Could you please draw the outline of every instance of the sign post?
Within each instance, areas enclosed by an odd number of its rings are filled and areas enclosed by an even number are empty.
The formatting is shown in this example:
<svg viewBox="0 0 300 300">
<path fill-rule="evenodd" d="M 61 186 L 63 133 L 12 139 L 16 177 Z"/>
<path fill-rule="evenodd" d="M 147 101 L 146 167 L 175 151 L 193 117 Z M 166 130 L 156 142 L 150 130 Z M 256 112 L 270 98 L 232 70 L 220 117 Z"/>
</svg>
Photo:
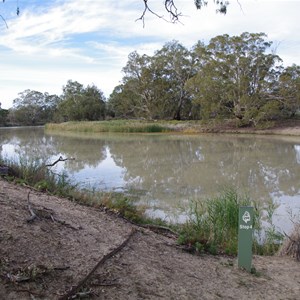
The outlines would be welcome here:
<svg viewBox="0 0 300 300">
<path fill-rule="evenodd" d="M 250 272 L 252 267 L 252 247 L 253 225 L 253 207 L 247 206 L 243 206 L 239 208 L 239 217 L 238 240 L 238 266 Z"/>
</svg>

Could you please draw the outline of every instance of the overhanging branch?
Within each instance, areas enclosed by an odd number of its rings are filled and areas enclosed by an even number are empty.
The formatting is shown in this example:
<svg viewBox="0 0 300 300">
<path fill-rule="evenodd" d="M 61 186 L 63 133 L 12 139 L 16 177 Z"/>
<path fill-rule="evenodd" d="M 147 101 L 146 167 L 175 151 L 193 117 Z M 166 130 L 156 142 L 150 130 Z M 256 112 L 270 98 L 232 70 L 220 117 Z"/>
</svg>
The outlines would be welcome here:
<svg viewBox="0 0 300 300">
<path fill-rule="evenodd" d="M 178 13 L 177 7 L 175 5 L 174 0 L 164 0 L 164 3 L 165 9 L 168 13 L 170 17 L 170 21 L 169 21 L 162 15 L 158 15 L 155 11 L 151 9 L 148 3 L 148 0 L 143 0 L 144 4 L 144 9 L 142 15 L 135 21 L 141 20 L 143 23 L 143 28 L 145 25 L 145 16 L 147 12 L 149 12 L 159 18 L 162 19 L 167 22 L 175 23 L 179 21 L 179 17 L 183 16 L 182 15 L 179 11 Z"/>
</svg>

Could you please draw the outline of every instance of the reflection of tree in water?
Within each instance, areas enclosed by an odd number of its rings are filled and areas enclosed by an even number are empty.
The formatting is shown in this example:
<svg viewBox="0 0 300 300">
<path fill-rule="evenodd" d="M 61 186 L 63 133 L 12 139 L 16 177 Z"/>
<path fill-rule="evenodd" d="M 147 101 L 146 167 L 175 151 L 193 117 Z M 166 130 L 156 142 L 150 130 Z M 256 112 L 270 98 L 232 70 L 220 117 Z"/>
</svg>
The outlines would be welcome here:
<svg viewBox="0 0 300 300">
<path fill-rule="evenodd" d="M 39 128 L 29 127 L 23 127 L 21 128 L 13 128 L 5 130 L 5 134 L 1 136 L 1 142 L 2 144 L 6 143 L 14 146 L 15 152 L 19 158 L 24 160 L 31 161 L 38 160 L 45 161 L 55 154 L 56 150 L 52 140 L 50 138 L 43 135 L 43 129 Z M 3 136 L 5 140 L 4 143 Z"/>
<path fill-rule="evenodd" d="M 45 134 L 43 128 L 29 127 L 25 127 L 21 128 L 11 129 L 3 131 L 4 134 L 0 137 L 1 144 L 9 144 L 14 145 L 15 151 L 18 156 L 29 161 L 33 160 L 48 161 L 55 156 L 61 155 L 67 158 L 73 157 L 77 160 L 68 161 L 64 164 L 72 171 L 77 171 L 82 169 L 87 166 L 97 166 L 99 162 L 105 159 L 106 152 L 105 151 L 104 142 L 100 140 L 69 137 L 59 135 Z"/>
<path fill-rule="evenodd" d="M 209 195 L 220 190 L 225 185 L 231 184 L 243 191 L 249 191 L 250 195 L 262 200 L 270 199 L 270 194 L 275 192 L 293 195 L 299 193 L 300 185 L 300 174 L 293 143 L 284 143 L 275 139 L 265 139 L 221 136 L 186 137 L 175 137 L 169 138 L 149 136 L 139 140 L 133 140 L 129 143 L 122 141 L 110 143 L 110 149 L 113 157 L 118 165 L 127 168 L 126 179 L 137 178 L 136 187 L 150 192 L 154 197 L 163 189 L 172 196 L 178 193 L 188 198 L 196 196 Z"/>
<path fill-rule="evenodd" d="M 68 136 L 54 135 L 55 139 L 57 151 L 67 157 L 71 158 L 72 157 L 76 159 L 71 161 L 66 162 L 66 166 L 73 172 L 79 171 L 86 167 L 97 167 L 98 164 L 106 158 L 106 154 L 105 141 L 98 139 L 92 138 L 76 137 Z"/>
<path fill-rule="evenodd" d="M 294 149 L 296 153 L 296 160 L 299 165 L 300 163 L 300 145 L 296 145 L 295 144 Z"/>
</svg>

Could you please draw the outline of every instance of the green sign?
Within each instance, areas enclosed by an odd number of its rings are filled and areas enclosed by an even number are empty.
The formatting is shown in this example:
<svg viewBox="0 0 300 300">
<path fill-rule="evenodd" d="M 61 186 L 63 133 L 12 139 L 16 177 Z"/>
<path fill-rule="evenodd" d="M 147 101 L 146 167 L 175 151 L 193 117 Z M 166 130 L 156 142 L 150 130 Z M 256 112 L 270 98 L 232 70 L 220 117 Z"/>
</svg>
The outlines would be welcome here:
<svg viewBox="0 0 300 300">
<path fill-rule="evenodd" d="M 250 272 L 252 267 L 252 247 L 253 225 L 253 207 L 248 207 L 244 206 L 239 208 L 239 217 L 238 240 L 238 266 Z"/>
</svg>

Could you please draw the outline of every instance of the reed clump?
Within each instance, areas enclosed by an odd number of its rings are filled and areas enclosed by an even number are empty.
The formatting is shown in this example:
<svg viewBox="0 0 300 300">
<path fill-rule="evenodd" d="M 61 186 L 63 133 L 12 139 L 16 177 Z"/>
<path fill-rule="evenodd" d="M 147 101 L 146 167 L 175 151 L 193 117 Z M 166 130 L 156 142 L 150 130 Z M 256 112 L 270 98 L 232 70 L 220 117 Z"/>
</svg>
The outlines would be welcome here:
<svg viewBox="0 0 300 300">
<path fill-rule="evenodd" d="M 218 196 L 200 201 L 196 200 L 190 203 L 189 214 L 189 218 L 187 222 L 179 227 L 179 232 L 178 243 L 189 247 L 194 251 L 199 253 L 206 252 L 213 254 L 220 254 L 237 255 L 238 249 L 238 218 L 240 206 L 254 206 L 254 224 L 253 247 L 253 252 L 258 254 L 265 255 L 274 254 L 282 240 L 282 235 L 276 229 L 273 223 L 267 228 L 262 228 L 262 216 L 266 210 L 275 212 L 267 207 L 262 207 L 253 202 L 246 196 L 240 196 L 234 188 L 228 188 L 218 195 Z"/>
</svg>

